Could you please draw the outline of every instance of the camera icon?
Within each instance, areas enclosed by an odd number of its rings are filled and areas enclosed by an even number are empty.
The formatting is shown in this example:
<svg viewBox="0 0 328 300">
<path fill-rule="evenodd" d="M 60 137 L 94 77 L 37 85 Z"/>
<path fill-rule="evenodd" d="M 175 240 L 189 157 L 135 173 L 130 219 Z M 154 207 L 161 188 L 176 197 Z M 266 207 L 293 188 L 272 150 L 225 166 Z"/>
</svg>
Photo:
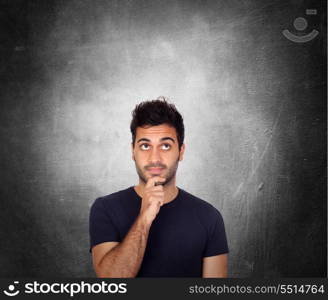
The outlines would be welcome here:
<svg viewBox="0 0 328 300">
<path fill-rule="evenodd" d="M 294 42 L 299 43 L 305 43 L 310 41 L 314 39 L 319 33 L 319 31 L 315 30 L 315 29 L 308 33 L 309 34 L 301 35 L 296 35 L 288 30 L 289 29 L 282 30 L 282 34 L 288 39 Z M 295 29 L 299 32 L 300 32 L 304 30 L 308 27 L 308 23 L 306 19 L 302 17 L 298 17 L 294 20 L 293 24 Z M 316 15 L 318 10 L 314 9 L 306 9 L 306 15 Z"/>
<path fill-rule="evenodd" d="M 8 288 L 9 291 L 3 290 L 5 291 L 3 291 L 5 295 L 10 296 L 15 296 L 19 294 L 21 292 L 18 290 L 15 291 L 15 285 L 14 284 L 19 284 L 18 283 L 20 282 L 18 281 L 14 281 L 14 283 L 9 285 Z"/>
</svg>

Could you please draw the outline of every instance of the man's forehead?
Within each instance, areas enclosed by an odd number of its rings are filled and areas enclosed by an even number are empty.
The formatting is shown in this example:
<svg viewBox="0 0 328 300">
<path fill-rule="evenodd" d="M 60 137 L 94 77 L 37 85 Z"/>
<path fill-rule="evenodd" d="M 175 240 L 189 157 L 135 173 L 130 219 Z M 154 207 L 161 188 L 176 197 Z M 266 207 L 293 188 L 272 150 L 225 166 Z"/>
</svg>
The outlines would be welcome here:
<svg viewBox="0 0 328 300">
<path fill-rule="evenodd" d="M 136 136 L 139 138 L 145 137 L 149 137 L 155 139 L 159 138 L 163 136 L 169 136 L 175 139 L 177 137 L 175 128 L 171 126 L 165 124 L 161 125 L 153 126 L 137 127 L 136 132 Z"/>
</svg>

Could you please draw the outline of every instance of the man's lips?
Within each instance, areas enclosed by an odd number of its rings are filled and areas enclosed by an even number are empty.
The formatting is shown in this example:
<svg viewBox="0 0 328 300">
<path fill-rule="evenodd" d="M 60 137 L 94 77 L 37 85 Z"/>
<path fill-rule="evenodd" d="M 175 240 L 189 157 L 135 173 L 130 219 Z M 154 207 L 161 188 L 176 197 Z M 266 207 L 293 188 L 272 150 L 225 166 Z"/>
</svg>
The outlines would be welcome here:
<svg viewBox="0 0 328 300">
<path fill-rule="evenodd" d="M 152 173 L 159 173 L 165 168 L 149 168 L 148 171 Z"/>
</svg>

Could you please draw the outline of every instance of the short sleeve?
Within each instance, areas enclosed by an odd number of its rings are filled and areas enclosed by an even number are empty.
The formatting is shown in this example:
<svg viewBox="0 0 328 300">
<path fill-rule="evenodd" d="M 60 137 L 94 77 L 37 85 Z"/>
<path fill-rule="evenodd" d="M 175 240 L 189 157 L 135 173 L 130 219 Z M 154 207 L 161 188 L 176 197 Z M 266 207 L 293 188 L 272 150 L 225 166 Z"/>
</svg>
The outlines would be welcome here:
<svg viewBox="0 0 328 300">
<path fill-rule="evenodd" d="M 120 242 L 120 235 L 118 230 L 115 226 L 111 217 L 105 207 L 103 203 L 103 198 L 97 198 L 91 207 L 90 211 L 89 222 L 90 247 L 90 253 L 92 248 L 92 247 L 98 244 L 105 242 L 115 241 Z"/>
<path fill-rule="evenodd" d="M 219 211 L 215 208 L 214 207 L 215 211 L 212 218 L 211 219 L 211 224 L 209 228 L 208 237 L 206 245 L 203 256 L 206 257 L 218 255 L 222 254 L 227 253 L 229 252 L 227 240 L 225 230 L 224 222 L 222 217 Z"/>
</svg>

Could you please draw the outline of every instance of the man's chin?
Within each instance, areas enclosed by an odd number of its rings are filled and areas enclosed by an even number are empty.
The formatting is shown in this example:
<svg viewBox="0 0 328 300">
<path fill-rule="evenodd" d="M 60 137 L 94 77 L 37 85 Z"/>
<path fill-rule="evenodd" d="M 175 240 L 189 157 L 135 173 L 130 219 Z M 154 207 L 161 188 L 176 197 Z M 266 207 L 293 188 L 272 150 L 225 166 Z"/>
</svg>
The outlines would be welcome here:
<svg viewBox="0 0 328 300">
<path fill-rule="evenodd" d="M 151 174 L 147 176 L 146 175 L 147 182 L 144 183 L 147 183 L 148 181 L 148 180 L 154 177 L 158 177 L 159 176 L 166 179 L 165 180 L 164 182 L 159 182 L 157 183 L 156 181 L 155 186 L 158 185 L 165 185 L 167 182 L 167 178 L 164 176 L 162 176 L 158 174 Z"/>
<path fill-rule="evenodd" d="M 165 178 L 167 177 L 160 175 L 162 174 L 150 174 L 149 178 L 156 177 L 160 177 Z"/>
</svg>

